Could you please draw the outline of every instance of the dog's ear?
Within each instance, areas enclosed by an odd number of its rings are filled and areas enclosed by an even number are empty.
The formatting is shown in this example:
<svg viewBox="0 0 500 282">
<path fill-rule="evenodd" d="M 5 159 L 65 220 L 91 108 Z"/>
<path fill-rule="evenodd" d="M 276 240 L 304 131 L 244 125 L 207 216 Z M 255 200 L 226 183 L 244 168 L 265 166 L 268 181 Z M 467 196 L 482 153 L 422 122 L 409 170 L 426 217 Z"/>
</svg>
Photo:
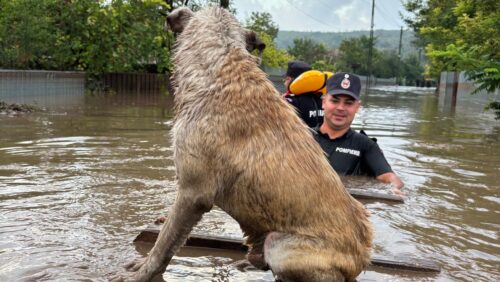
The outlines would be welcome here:
<svg viewBox="0 0 500 282">
<path fill-rule="evenodd" d="M 181 33 L 187 25 L 194 13 L 188 8 L 186 7 L 180 7 L 171 12 L 167 17 L 167 21 L 168 25 L 173 32 L 176 33 Z"/>
<path fill-rule="evenodd" d="M 246 49 L 250 52 L 251 52 L 256 49 L 259 50 L 259 54 L 262 54 L 263 51 L 266 47 L 265 43 L 260 40 L 257 35 L 254 31 L 247 30 L 245 33 L 246 45 Z"/>
</svg>

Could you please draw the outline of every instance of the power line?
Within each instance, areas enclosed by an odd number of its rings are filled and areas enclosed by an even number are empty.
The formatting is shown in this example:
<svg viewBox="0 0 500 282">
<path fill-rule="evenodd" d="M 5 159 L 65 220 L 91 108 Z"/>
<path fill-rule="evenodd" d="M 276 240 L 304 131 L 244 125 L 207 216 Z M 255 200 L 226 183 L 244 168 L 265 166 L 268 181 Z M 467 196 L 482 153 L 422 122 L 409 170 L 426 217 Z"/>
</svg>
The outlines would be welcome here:
<svg viewBox="0 0 500 282">
<path fill-rule="evenodd" d="M 318 0 L 319 2 L 323 4 L 326 8 L 333 10 L 334 10 L 336 9 L 332 7 L 328 4 L 327 4 L 321 0 Z"/>
<path fill-rule="evenodd" d="M 332 28 L 336 28 L 335 27 L 325 22 L 318 20 L 316 17 L 312 16 L 304 11 L 295 6 L 293 2 L 291 0 L 287 0 L 290 4 L 292 6 L 299 11 L 310 18 L 316 21 L 317 22 L 330 27 Z"/>
<path fill-rule="evenodd" d="M 399 29 L 402 24 L 398 22 L 393 18 L 395 17 L 390 16 L 383 11 L 383 10 L 378 7 L 378 5 L 375 5 L 375 9 L 379 12 L 385 16 L 385 18 L 391 21 L 392 21 L 391 24 L 395 23 L 398 29 Z M 364 2 L 368 5 L 372 5 L 373 4 L 368 1 L 370 0 L 361 0 Z M 383 6 L 382 4 L 381 6 Z"/>
<path fill-rule="evenodd" d="M 397 26 L 401 26 L 401 24 L 396 22 L 393 18 L 388 16 L 382 9 L 378 8 L 378 6 L 375 6 L 375 9 L 382 14 L 384 15 L 387 20 L 391 21 L 392 24 L 396 24 Z"/>
<path fill-rule="evenodd" d="M 401 22 L 397 20 L 392 16 L 387 15 L 384 11 L 384 10 L 388 10 L 383 3 L 385 2 L 383 1 L 381 1 L 380 5 L 378 5 L 382 8 L 380 10 L 376 4 L 376 9 L 384 15 L 390 20 L 391 20 L 393 24 L 394 22 L 399 28 L 402 24 L 403 26 L 402 22 Z"/>
</svg>

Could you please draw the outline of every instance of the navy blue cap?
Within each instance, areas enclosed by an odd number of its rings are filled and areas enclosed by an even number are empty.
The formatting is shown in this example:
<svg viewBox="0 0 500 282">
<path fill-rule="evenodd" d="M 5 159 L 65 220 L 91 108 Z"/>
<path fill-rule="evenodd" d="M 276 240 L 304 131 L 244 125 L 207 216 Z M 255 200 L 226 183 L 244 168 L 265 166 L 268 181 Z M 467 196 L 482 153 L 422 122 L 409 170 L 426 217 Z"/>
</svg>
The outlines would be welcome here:
<svg viewBox="0 0 500 282">
<path fill-rule="evenodd" d="M 310 65 L 302 61 L 290 61 L 289 63 L 288 61 L 288 66 L 286 74 L 283 76 L 288 76 L 294 78 L 298 77 L 298 76 L 304 72 L 308 71 L 312 69 Z"/>
<path fill-rule="evenodd" d="M 361 82 L 359 77 L 353 74 L 345 73 L 336 73 L 327 80 L 327 94 L 334 95 L 342 95 L 340 94 L 348 95 L 357 100 L 359 100 L 360 96 L 361 88 Z"/>
</svg>

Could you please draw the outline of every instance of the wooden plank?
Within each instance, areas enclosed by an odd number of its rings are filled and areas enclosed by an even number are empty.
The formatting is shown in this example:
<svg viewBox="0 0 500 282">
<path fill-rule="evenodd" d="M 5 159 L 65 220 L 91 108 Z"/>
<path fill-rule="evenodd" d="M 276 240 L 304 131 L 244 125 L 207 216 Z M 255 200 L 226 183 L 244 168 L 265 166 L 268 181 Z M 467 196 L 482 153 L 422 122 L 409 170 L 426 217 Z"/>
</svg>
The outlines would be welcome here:
<svg viewBox="0 0 500 282">
<path fill-rule="evenodd" d="M 229 250 L 234 250 L 246 252 L 248 250 L 246 245 L 243 244 L 243 240 L 239 238 L 226 237 L 206 235 L 191 233 L 188 238 L 185 246 L 198 247 L 204 247 L 220 249 Z M 160 229 L 159 225 L 150 225 L 139 234 L 134 240 L 134 242 L 145 242 L 154 243 L 158 236 Z"/>
<path fill-rule="evenodd" d="M 372 255 L 371 262 L 372 265 L 381 267 L 392 268 L 401 270 L 405 270 L 425 272 L 440 272 L 440 266 L 435 263 L 435 262 L 427 260 L 422 259 L 408 258 L 395 258 L 397 257 L 389 258 L 376 255 Z M 411 259 L 411 261 L 408 260 Z"/>
<path fill-rule="evenodd" d="M 350 188 L 351 189 L 347 189 L 351 196 L 352 196 L 357 199 L 372 200 L 379 200 L 398 203 L 404 203 L 404 198 L 398 195 L 388 194 L 370 191 L 358 189 L 354 189 Z"/>
<path fill-rule="evenodd" d="M 440 266 L 433 261 L 410 258 L 389 258 L 377 255 L 373 255 L 370 263 L 374 266 L 397 269 L 400 270 L 407 270 L 423 272 L 440 272 Z M 246 252 L 248 247 L 243 244 L 243 240 L 239 238 L 216 236 L 191 233 L 188 238 L 185 246 L 212 248 L 228 250 L 234 250 Z M 144 242 L 153 243 L 156 241 L 160 228 L 158 225 L 150 225 L 145 229 L 135 238 L 134 242 Z"/>
</svg>

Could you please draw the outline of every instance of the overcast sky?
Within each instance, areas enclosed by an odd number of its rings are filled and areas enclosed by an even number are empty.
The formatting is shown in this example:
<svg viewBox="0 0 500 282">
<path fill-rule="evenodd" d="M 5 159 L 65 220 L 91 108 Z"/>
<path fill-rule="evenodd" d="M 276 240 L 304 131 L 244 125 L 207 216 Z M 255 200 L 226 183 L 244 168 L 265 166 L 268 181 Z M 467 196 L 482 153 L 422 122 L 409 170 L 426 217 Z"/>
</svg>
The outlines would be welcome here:
<svg viewBox="0 0 500 282">
<path fill-rule="evenodd" d="M 242 22 L 251 15 L 251 12 L 267 12 L 271 14 L 274 22 L 278 25 L 280 30 L 309 31 L 328 31 L 333 32 L 359 30 L 370 30 L 371 6 L 372 0 L 234 0 L 234 6 L 237 11 L 237 17 Z M 375 0 L 375 6 L 374 29 L 399 29 L 402 25 L 406 28 L 398 13 L 405 11 L 400 0 Z"/>
</svg>

